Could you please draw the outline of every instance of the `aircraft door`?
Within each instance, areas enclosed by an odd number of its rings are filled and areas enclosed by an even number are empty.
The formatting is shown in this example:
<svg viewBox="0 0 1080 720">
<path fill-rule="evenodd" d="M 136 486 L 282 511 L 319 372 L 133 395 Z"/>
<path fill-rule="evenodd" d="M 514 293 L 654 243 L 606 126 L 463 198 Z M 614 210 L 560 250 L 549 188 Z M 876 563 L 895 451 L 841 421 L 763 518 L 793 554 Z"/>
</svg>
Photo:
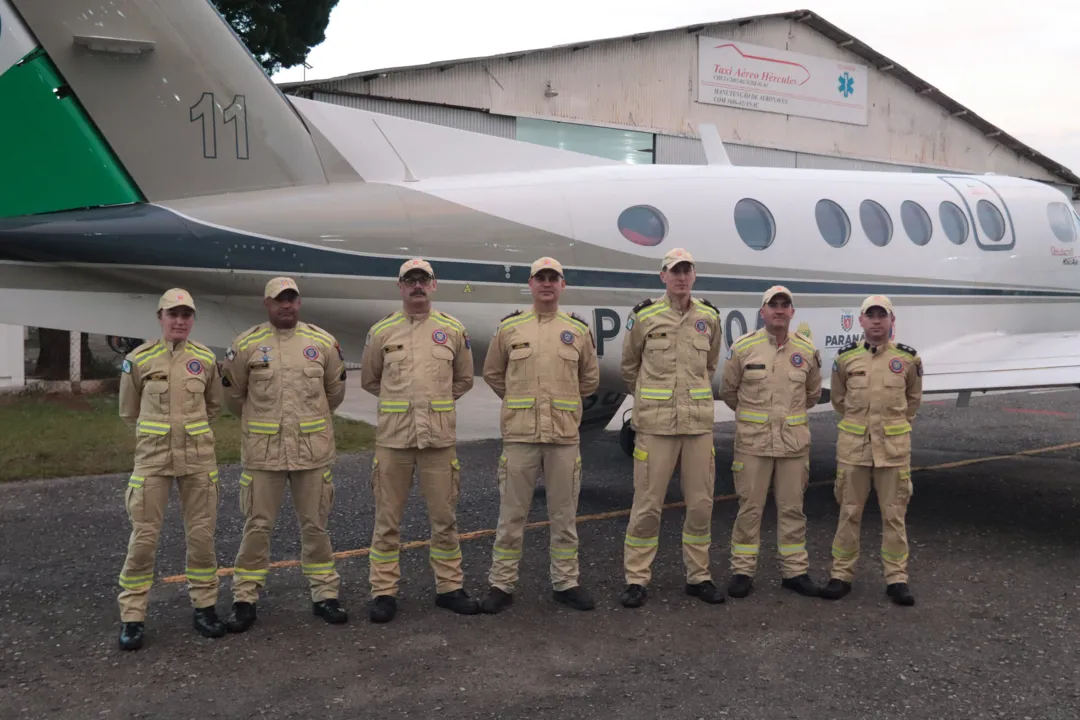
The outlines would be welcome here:
<svg viewBox="0 0 1080 720">
<path fill-rule="evenodd" d="M 943 176 L 941 179 L 953 188 L 960 197 L 966 210 L 974 238 L 979 249 L 991 251 L 1005 251 L 1013 249 L 1015 245 L 1015 230 L 1011 214 L 1002 197 L 993 187 L 975 176 Z"/>
</svg>

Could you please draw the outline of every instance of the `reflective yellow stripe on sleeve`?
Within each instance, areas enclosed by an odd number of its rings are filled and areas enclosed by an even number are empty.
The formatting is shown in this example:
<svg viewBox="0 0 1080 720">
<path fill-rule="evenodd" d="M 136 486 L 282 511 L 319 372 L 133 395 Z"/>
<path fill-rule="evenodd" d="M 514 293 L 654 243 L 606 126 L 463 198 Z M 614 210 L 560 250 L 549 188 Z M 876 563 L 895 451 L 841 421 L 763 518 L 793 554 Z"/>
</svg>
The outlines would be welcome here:
<svg viewBox="0 0 1080 720">
<path fill-rule="evenodd" d="M 749 411 L 739 411 L 738 415 L 738 419 L 757 424 L 762 424 L 767 423 L 769 419 L 768 414 L 764 413 Z"/>
<path fill-rule="evenodd" d="M 168 423 L 164 423 L 149 421 L 144 421 L 140 420 L 137 424 L 138 431 L 145 434 L 164 436 L 168 434 L 171 428 L 171 427 Z"/>
<path fill-rule="evenodd" d="M 576 400 L 570 400 L 552 399 L 552 405 L 554 409 L 566 411 L 575 411 L 580 407 L 580 402 Z"/>
<path fill-rule="evenodd" d="M 641 388 L 640 391 L 640 396 L 642 399 L 655 400 L 667 400 L 673 397 L 673 389 Z"/>
<path fill-rule="evenodd" d="M 712 399 L 712 389 L 708 387 L 703 388 L 690 388 L 690 395 L 691 399 L 700 400 Z"/>
<path fill-rule="evenodd" d="M 808 423 L 808 418 L 806 414 L 801 414 L 799 415 L 787 416 L 785 419 L 786 424 L 794 426 Z"/>
<path fill-rule="evenodd" d="M 506 398 L 507 407 L 511 409 L 525 409 L 532 408 L 535 403 L 535 398 Z"/>
<path fill-rule="evenodd" d="M 909 423 L 905 422 L 897 425 L 887 425 L 883 428 L 886 436 L 893 436 L 905 434 L 911 432 L 911 427 Z"/>
<path fill-rule="evenodd" d="M 327 429 L 327 421 L 324 417 L 316 420 L 299 422 L 299 426 L 302 433 L 312 433 L 321 431 Z"/>
<path fill-rule="evenodd" d="M 247 429 L 250 433 L 257 434 L 265 434 L 270 435 L 277 434 L 280 428 L 280 423 L 273 423 L 254 421 L 247 421 Z"/>
<path fill-rule="evenodd" d="M 859 424 L 846 420 L 841 420 L 837 427 L 842 431 L 856 435 L 864 435 L 866 432 L 867 426 Z"/>
<path fill-rule="evenodd" d="M 185 429 L 189 435 L 198 435 L 206 433 L 210 431 L 209 423 L 206 421 L 189 422 L 184 425 Z"/>
<path fill-rule="evenodd" d="M 381 400 L 379 403 L 379 411 L 385 413 L 403 413 L 408 411 L 410 403 L 409 401 L 403 401 Z"/>
<path fill-rule="evenodd" d="M 451 399 L 449 400 L 441 399 L 443 400 L 431 400 L 431 409 L 436 412 L 446 412 L 454 410 L 455 406 L 455 401 Z"/>
</svg>

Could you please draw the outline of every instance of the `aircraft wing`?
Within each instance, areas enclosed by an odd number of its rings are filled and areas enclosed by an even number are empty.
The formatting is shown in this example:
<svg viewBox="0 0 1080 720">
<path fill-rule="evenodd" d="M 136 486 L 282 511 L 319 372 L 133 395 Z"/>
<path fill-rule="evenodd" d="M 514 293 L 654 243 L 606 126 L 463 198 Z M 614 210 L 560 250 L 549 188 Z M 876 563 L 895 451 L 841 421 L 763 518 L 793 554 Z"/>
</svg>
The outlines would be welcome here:
<svg viewBox="0 0 1080 720">
<path fill-rule="evenodd" d="M 933 347 L 921 353 L 924 370 L 923 393 L 938 393 L 1080 385 L 1080 332 L 1049 332 L 1016 334 L 993 333 L 962 337 L 945 345 Z"/>
</svg>

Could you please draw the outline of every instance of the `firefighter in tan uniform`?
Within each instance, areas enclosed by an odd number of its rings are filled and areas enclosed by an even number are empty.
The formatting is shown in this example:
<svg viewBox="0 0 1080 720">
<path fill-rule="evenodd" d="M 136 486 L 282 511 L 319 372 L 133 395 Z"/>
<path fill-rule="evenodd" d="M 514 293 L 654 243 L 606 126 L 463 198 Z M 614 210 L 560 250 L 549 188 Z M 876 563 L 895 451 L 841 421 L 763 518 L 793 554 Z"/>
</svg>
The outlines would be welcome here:
<svg viewBox="0 0 1080 720">
<path fill-rule="evenodd" d="M 872 485 L 876 492 L 883 522 L 881 553 L 887 595 L 898 605 L 914 605 L 914 598 L 907 585 L 908 543 L 906 533 L 906 511 L 913 490 L 910 465 L 911 425 L 922 400 L 922 362 L 913 348 L 891 341 L 894 318 L 892 302 L 884 295 L 873 295 L 862 302 L 859 319 L 866 340 L 841 347 L 834 362 L 831 383 L 831 402 L 841 417 L 837 443 L 837 473 L 834 492 L 840 507 L 840 516 L 832 547 L 833 560 L 831 578 L 820 596 L 837 600 L 850 592 L 860 548 L 861 517 Z"/>
<path fill-rule="evenodd" d="M 450 315 L 432 309 L 430 295 L 438 287 L 430 263 L 416 257 L 401 264 L 397 281 L 404 307 L 372 326 L 362 357 L 362 387 L 379 398 L 375 456 L 372 471 L 372 486 L 375 498 L 375 523 L 369 556 L 371 592 L 370 620 L 382 623 L 392 620 L 396 612 L 399 579 L 400 523 L 416 470 L 431 526 L 429 561 L 436 578 L 436 605 L 468 616 L 479 612 L 479 604 L 463 590 L 462 555 L 457 533 L 456 506 L 460 485 L 460 466 L 456 454 L 456 401 L 474 386 L 474 366 L 469 335 L 464 325 Z"/>
<path fill-rule="evenodd" d="M 662 505 L 675 467 L 679 464 L 686 513 L 682 537 L 683 558 L 687 576 L 686 593 L 713 604 L 724 602 L 724 594 L 715 587 L 708 567 L 715 472 L 713 377 L 718 366 L 722 334 L 718 309 L 707 301 L 694 298 L 691 294 L 696 275 L 695 262 L 688 251 L 676 247 L 663 256 L 660 276 L 668 290 L 662 298 L 646 300 L 635 306 L 628 320 L 621 361 L 621 375 L 634 395 L 632 424 L 635 431 L 634 470 L 634 498 L 624 543 L 624 570 L 627 586 L 619 598 L 626 608 L 643 606 L 658 545 Z"/>
<path fill-rule="evenodd" d="M 269 568 L 270 538 L 288 483 L 301 530 L 302 550 L 301 569 L 309 584 L 315 614 L 329 623 L 345 623 L 348 616 L 337 600 L 340 583 L 326 526 L 335 496 L 331 466 L 337 458 L 332 413 L 343 401 L 346 389 L 343 355 L 335 338 L 319 327 L 298 320 L 301 302 L 297 285 L 290 277 L 273 278 L 265 285 L 264 302 L 269 320 L 242 332 L 227 350 L 222 375 L 226 406 L 242 420 L 242 470 L 240 482 L 240 506 L 246 521 L 233 575 L 233 612 L 226 625 L 230 632 L 245 632 L 256 620 L 259 589 L 265 585 Z"/>
<path fill-rule="evenodd" d="M 215 611 L 218 589 L 215 543 L 218 500 L 218 473 L 213 433 L 210 426 L 222 410 L 222 388 L 215 357 L 211 349 L 188 338 L 195 321 L 195 303 L 184 289 L 170 289 L 160 298 L 157 312 L 163 336 L 136 348 L 123 360 L 119 393 L 119 416 L 136 430 L 134 469 L 125 491 L 125 505 L 132 527 L 127 554 L 119 580 L 121 621 L 120 648 L 127 650 L 138 649 L 142 644 L 149 593 L 153 582 L 156 550 L 174 476 L 179 490 L 187 546 L 185 573 L 197 631 L 206 637 L 221 638 L 226 630 Z"/>
<path fill-rule="evenodd" d="M 766 325 L 735 340 L 724 369 L 721 398 L 737 415 L 732 470 L 740 507 L 732 530 L 731 565 L 732 574 L 727 593 L 736 598 L 746 597 L 751 590 L 759 556 L 761 515 L 772 484 L 778 515 L 777 541 L 782 565 L 782 586 L 805 596 L 817 596 L 821 589 L 810 579 L 803 498 L 809 479 L 810 431 L 807 412 L 822 396 L 821 359 L 810 338 L 800 333 L 788 333 L 794 311 L 792 292 L 782 286 L 773 286 L 764 293 L 760 313 Z"/>
<path fill-rule="evenodd" d="M 582 401 L 599 387 L 599 367 L 594 337 L 582 317 L 559 310 L 559 299 L 566 284 L 562 264 L 550 257 L 542 257 L 532 264 L 528 283 L 535 302 L 527 312 L 519 310 L 503 318 L 487 352 L 483 372 L 485 381 L 502 400 L 501 421 L 503 448 L 497 472 L 501 503 L 489 579 L 490 589 L 480 608 L 487 613 L 498 613 L 512 603 L 522 551 L 524 527 L 538 478 L 544 476 L 549 526 L 550 579 L 555 600 L 580 611 L 595 608 L 593 597 L 579 584 L 578 539 L 576 524 L 581 472 L 579 428 L 583 412 Z"/>
</svg>

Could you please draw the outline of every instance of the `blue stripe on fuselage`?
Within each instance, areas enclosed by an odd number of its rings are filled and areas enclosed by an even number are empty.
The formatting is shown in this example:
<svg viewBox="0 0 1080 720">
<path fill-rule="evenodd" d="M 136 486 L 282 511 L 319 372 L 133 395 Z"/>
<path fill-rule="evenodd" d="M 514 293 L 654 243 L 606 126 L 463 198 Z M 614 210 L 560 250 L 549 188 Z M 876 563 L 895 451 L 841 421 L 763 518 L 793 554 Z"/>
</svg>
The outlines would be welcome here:
<svg viewBox="0 0 1080 720">
<path fill-rule="evenodd" d="M 0 220 L 0 260 L 49 263 L 72 263 L 264 272 L 269 273 L 394 278 L 404 257 L 355 255 L 301 244 L 285 243 L 187 220 L 162 207 L 139 204 Z M 795 294 L 869 295 L 885 290 L 892 296 L 1037 297 L 1080 297 L 1080 291 L 898 285 L 778 278 Z M 530 266 L 509 264 L 438 260 L 439 280 L 521 286 L 527 284 Z M 566 282 L 573 287 L 611 290 L 664 291 L 657 272 L 580 269 L 567 268 Z M 699 275 L 694 290 L 705 293 L 760 293 L 779 280 Z"/>
</svg>

